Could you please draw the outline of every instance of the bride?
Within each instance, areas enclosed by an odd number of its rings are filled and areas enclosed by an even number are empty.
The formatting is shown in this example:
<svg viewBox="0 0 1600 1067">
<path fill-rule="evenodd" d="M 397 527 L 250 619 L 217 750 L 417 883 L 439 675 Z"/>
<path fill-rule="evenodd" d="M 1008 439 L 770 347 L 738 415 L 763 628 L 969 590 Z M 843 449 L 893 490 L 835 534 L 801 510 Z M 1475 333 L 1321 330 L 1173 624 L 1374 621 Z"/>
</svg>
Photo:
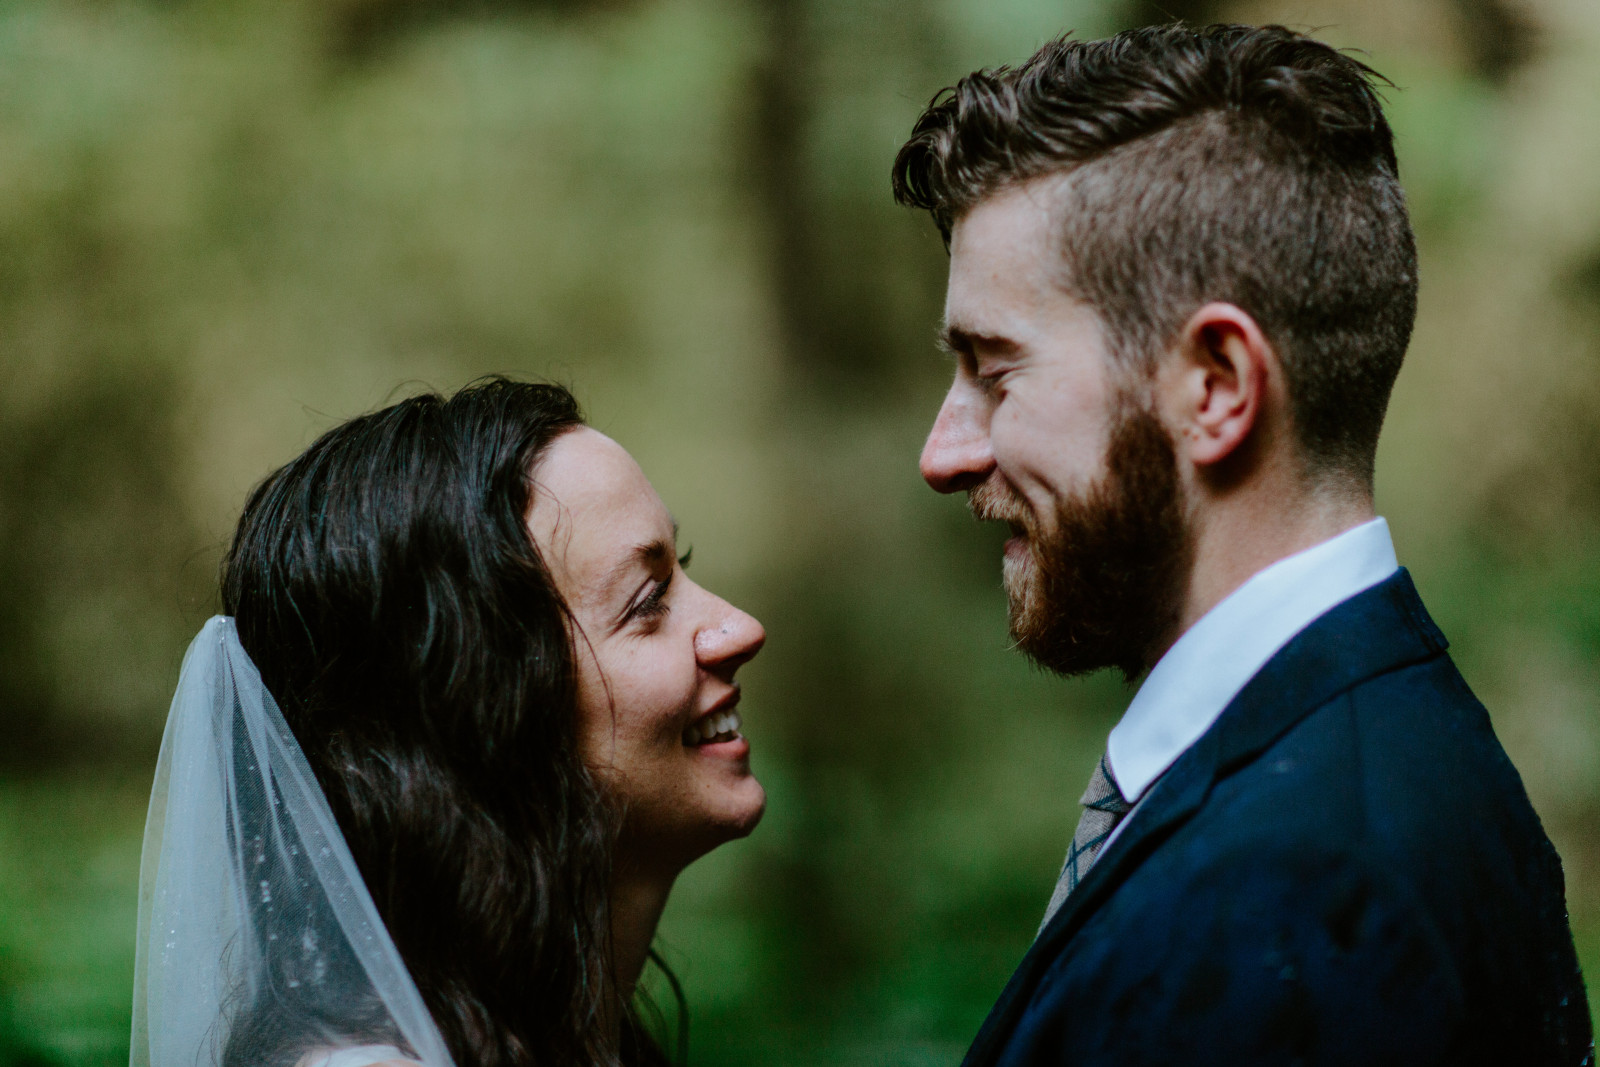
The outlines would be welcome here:
<svg viewBox="0 0 1600 1067">
<path fill-rule="evenodd" d="M 754 828 L 766 803 L 741 734 L 735 671 L 762 647 L 762 626 L 686 577 L 670 514 L 624 449 L 584 424 L 572 396 L 558 386 L 488 379 L 451 396 L 421 395 L 334 428 L 252 494 L 223 567 L 223 615 L 210 621 L 189 649 L 167 726 L 144 844 L 132 1067 L 315 1067 L 665 1064 L 666 1058 L 638 1021 L 632 997 L 673 880 L 690 861 Z"/>
</svg>

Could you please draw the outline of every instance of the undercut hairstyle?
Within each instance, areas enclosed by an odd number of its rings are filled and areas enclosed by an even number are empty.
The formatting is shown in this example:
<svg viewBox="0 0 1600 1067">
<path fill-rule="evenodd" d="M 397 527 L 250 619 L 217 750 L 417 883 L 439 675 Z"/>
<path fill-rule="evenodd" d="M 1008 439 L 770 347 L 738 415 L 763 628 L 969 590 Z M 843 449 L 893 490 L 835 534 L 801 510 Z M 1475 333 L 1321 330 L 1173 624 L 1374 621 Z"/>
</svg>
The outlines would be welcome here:
<svg viewBox="0 0 1600 1067">
<path fill-rule="evenodd" d="M 1354 478 L 1370 490 L 1377 439 L 1416 315 L 1417 257 L 1392 141 L 1376 88 L 1388 83 L 1367 65 L 1322 43 L 1278 26 L 1216 25 L 1197 30 L 1177 24 L 1136 29 L 1097 42 L 1056 38 L 1019 67 L 976 71 L 934 96 L 894 161 L 893 188 L 898 203 L 929 210 L 948 246 L 953 227 L 982 200 L 1013 185 L 1059 175 L 1052 208 L 1065 288 L 1101 315 L 1115 357 L 1133 370 L 1151 370 L 1195 310 L 1212 300 L 1235 304 L 1252 316 L 1277 351 L 1286 374 L 1296 437 L 1307 473 Z"/>
<path fill-rule="evenodd" d="M 456 1063 L 476 1067 L 665 1064 L 664 1056 L 629 1013 L 619 1047 L 614 1034 L 609 902 L 616 813 L 579 756 L 575 664 L 567 609 L 527 529 L 535 468 L 552 441 L 584 423 L 578 404 L 562 387 L 492 378 L 445 396 L 422 394 L 331 429 L 251 494 L 223 568 L 223 606 L 311 766 L 375 904 Z M 291 1067 L 329 1034 L 359 1043 L 400 1043 L 394 1034 L 360 1032 L 361 1005 L 337 1005 L 345 1015 L 333 1020 L 304 983 L 273 980 L 238 1008 L 222 1058 L 223 1067 L 242 1067 L 235 1050 L 254 1049 L 247 1067 Z M 288 956 L 267 962 L 270 974 L 293 966 L 294 936 L 269 939 Z"/>
</svg>

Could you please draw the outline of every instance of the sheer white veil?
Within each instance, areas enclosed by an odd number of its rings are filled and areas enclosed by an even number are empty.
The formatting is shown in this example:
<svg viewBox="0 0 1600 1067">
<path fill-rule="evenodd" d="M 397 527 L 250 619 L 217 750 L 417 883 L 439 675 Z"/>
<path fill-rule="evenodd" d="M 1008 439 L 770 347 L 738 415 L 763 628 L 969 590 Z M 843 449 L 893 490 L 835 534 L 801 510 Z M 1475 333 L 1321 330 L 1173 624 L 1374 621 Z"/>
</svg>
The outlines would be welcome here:
<svg viewBox="0 0 1600 1067">
<path fill-rule="evenodd" d="M 453 1067 L 450 1055 L 381 919 L 304 755 L 238 639 L 233 619 L 217 615 L 205 624 L 186 654 L 162 743 L 143 846 L 130 1067 L 307 1067 L 324 1062 L 366 1062 L 403 1057 L 429 1067 Z M 358 1048 L 369 1050 L 364 1058 L 338 1054 Z"/>
</svg>

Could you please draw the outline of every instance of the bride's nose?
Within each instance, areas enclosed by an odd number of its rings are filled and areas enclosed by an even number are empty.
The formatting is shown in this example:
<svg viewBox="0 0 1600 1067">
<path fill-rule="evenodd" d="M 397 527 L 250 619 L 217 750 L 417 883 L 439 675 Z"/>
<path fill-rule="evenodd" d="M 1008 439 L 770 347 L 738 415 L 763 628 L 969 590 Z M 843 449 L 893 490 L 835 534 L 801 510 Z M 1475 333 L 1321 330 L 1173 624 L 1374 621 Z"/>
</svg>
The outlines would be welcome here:
<svg viewBox="0 0 1600 1067">
<path fill-rule="evenodd" d="M 756 618 L 713 596 L 714 605 L 708 616 L 708 622 L 696 633 L 695 644 L 696 657 L 702 668 L 729 674 L 756 655 L 764 644 L 766 637 L 764 629 Z"/>
</svg>

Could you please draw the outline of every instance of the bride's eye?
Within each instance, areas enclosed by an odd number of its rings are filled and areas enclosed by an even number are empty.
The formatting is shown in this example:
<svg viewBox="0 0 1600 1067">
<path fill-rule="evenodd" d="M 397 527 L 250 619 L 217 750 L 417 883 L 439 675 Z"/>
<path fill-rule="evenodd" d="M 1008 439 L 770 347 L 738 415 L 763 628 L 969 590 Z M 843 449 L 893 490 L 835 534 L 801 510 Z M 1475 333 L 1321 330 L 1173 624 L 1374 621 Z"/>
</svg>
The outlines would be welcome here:
<svg viewBox="0 0 1600 1067">
<path fill-rule="evenodd" d="M 655 584 L 650 593 L 637 605 L 632 614 L 634 619 L 657 620 L 666 616 L 670 609 L 669 605 L 664 601 L 672 580 L 670 572 L 666 578 Z"/>
</svg>

